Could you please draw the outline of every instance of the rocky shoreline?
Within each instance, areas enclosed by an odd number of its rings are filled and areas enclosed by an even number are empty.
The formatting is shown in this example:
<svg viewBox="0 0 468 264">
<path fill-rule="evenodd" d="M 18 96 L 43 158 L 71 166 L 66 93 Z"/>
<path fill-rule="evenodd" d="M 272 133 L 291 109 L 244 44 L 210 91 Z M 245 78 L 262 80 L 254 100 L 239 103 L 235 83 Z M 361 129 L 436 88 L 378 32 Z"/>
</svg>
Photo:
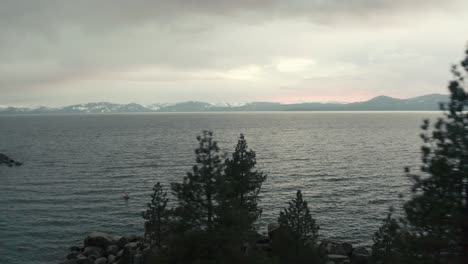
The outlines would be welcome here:
<svg viewBox="0 0 468 264">
<path fill-rule="evenodd" d="M 83 240 L 83 246 L 72 246 L 66 258 L 67 260 L 60 264 L 125 264 L 129 263 L 136 264 L 144 264 L 144 255 L 148 254 L 150 250 L 149 245 L 145 244 L 143 238 L 135 235 L 124 237 L 101 232 L 92 232 Z"/>
<path fill-rule="evenodd" d="M 66 258 L 66 260 L 60 264 L 144 264 L 146 257 L 154 254 L 149 245 L 145 243 L 143 237 L 135 236 L 118 236 L 100 232 L 92 232 L 83 240 L 83 246 L 72 246 Z M 365 246 L 358 246 L 354 247 L 351 243 L 333 240 L 322 240 L 319 245 L 319 252 L 326 260 L 325 264 L 368 264 L 370 259 L 370 251 Z M 257 243 L 246 250 L 246 255 L 251 250 L 267 250 L 271 249 L 271 244 L 268 238 Z"/>
</svg>

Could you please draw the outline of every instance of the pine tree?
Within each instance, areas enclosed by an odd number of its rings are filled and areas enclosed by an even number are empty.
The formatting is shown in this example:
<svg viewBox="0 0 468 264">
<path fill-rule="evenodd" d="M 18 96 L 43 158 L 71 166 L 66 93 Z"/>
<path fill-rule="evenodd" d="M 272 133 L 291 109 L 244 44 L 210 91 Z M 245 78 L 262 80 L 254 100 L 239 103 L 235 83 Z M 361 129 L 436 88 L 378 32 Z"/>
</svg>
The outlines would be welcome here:
<svg viewBox="0 0 468 264">
<path fill-rule="evenodd" d="M 397 243 L 387 243 L 387 252 L 406 252 L 399 256 L 396 262 L 403 263 L 468 263 L 468 120 L 467 108 L 468 104 L 467 86 L 465 81 L 468 71 L 468 50 L 462 64 L 464 74 L 455 66 L 451 69 L 455 79 L 449 82 L 450 99 L 447 104 L 441 104 L 441 110 L 445 111 L 443 116 L 431 127 L 430 122 L 426 119 L 421 127 L 425 131 L 421 134 L 424 144 L 422 148 L 422 165 L 420 174 L 410 174 L 409 169 L 405 169 L 413 182 L 411 198 L 403 205 L 404 217 L 398 222 L 387 219 L 380 231 L 380 239 L 377 235 L 375 248 L 381 247 L 384 237 L 398 236 L 393 238 Z"/>
<path fill-rule="evenodd" d="M 209 131 L 203 131 L 201 135 L 196 138 L 200 146 L 195 150 L 196 158 L 196 165 L 193 165 L 192 172 L 188 172 L 182 183 L 172 183 L 172 189 L 179 202 L 179 206 L 176 210 L 180 219 L 181 224 L 187 228 L 205 229 L 210 230 L 213 228 L 213 224 L 217 216 L 216 213 L 218 202 L 219 190 L 218 186 L 223 167 L 222 159 L 217 142 L 213 140 L 213 133 Z"/>
<path fill-rule="evenodd" d="M 296 196 L 293 200 L 289 202 L 289 207 L 284 209 L 280 214 L 278 221 L 281 227 L 284 228 L 293 235 L 298 242 L 302 245 L 315 245 L 318 237 L 318 233 L 319 227 L 315 222 L 310 213 L 307 202 L 303 198 L 302 194 L 300 190 L 297 190 Z"/>
<path fill-rule="evenodd" d="M 453 66 L 452 71 L 454 78 L 449 84 L 450 100 L 447 105 L 442 104 L 441 109 L 446 110 L 444 116 L 437 121 L 432 129 L 428 120 L 423 123 L 422 128 L 425 132 L 421 136 L 424 142 L 422 149 L 422 175 L 411 175 L 413 182 L 412 197 L 404 206 L 406 216 L 412 232 L 417 239 L 418 250 L 420 255 L 430 257 L 435 264 L 448 254 L 459 258 L 459 263 L 468 263 L 468 117 L 467 111 L 468 103 L 468 96 L 465 90 L 467 86 L 465 81 L 468 71 L 468 50 L 465 59 L 461 64 L 465 73 L 460 72 L 457 66 Z"/>
<path fill-rule="evenodd" d="M 259 195 L 262 184 L 266 179 L 266 175 L 262 172 L 255 170 L 256 160 L 256 153 L 252 150 L 248 148 L 247 142 L 243 134 L 241 134 L 234 152 L 232 153 L 232 157 L 225 160 L 225 172 L 222 181 L 221 188 L 222 192 L 221 197 L 221 205 L 220 210 L 224 217 L 221 220 L 224 224 L 240 226 L 245 231 L 254 229 L 253 223 L 260 217 L 262 210 L 258 207 Z"/>
<path fill-rule="evenodd" d="M 289 202 L 289 207 L 282 210 L 278 219 L 279 229 L 275 231 L 271 234 L 273 255 L 279 257 L 282 263 L 321 263 L 317 250 L 316 245 L 319 227 L 315 222 L 311 215 L 307 202 L 303 200 L 302 194 L 300 190 L 298 190 L 294 199 Z"/>
<path fill-rule="evenodd" d="M 394 209 L 390 208 L 389 212 L 384 220 L 382 225 L 377 232 L 374 233 L 373 239 L 372 252 L 371 259 L 373 263 L 386 264 L 399 263 L 403 263 L 402 259 L 407 259 L 407 251 L 408 247 L 404 244 L 408 242 L 408 237 L 406 236 L 405 229 L 401 220 L 393 217 Z M 407 263 L 409 261 L 404 261 Z"/>
<path fill-rule="evenodd" d="M 151 202 L 147 204 L 147 210 L 143 213 L 143 217 L 146 221 L 145 222 L 145 239 L 152 245 L 161 248 L 162 245 L 167 237 L 169 229 L 170 212 L 167 208 L 168 199 L 166 198 L 167 194 L 163 189 L 162 185 L 159 182 L 153 186 L 153 192 L 151 195 Z"/>
</svg>

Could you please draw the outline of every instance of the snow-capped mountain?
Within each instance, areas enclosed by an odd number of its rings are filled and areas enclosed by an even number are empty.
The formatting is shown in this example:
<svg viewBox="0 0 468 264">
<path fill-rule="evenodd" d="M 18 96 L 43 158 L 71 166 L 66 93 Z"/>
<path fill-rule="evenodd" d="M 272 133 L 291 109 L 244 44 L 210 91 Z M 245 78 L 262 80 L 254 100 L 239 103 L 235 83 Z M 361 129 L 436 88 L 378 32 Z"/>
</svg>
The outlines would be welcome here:
<svg viewBox="0 0 468 264">
<path fill-rule="evenodd" d="M 221 112 L 246 111 L 416 111 L 439 110 L 439 103 L 448 101 L 448 96 L 440 94 L 432 94 L 406 99 L 399 99 L 386 96 L 379 96 L 363 102 L 349 103 L 334 103 L 312 102 L 289 104 L 285 104 L 270 102 L 255 102 L 244 104 L 240 104 L 222 103 L 214 104 L 203 102 L 193 101 L 170 104 L 157 103 L 145 106 L 136 103 L 124 104 L 119 104 L 104 102 L 81 104 L 72 105 L 59 108 L 37 107 L 39 108 L 11 107 L 0 107 L 0 114 L 92 114 L 115 113 L 133 113 L 156 112 L 212 112 L 217 111 Z"/>
<path fill-rule="evenodd" d="M 154 111 L 160 110 L 162 108 L 169 106 L 173 105 L 172 104 L 166 103 L 155 103 L 153 104 L 146 105 L 143 107 L 147 107 L 146 108 L 151 110 Z"/>
<path fill-rule="evenodd" d="M 67 113 L 122 113 L 129 112 L 127 113 L 136 112 L 151 112 L 151 110 L 140 105 L 135 103 L 125 104 L 117 104 L 105 102 L 101 102 L 97 103 L 80 104 L 68 106 L 57 109 L 58 112 Z"/>
</svg>

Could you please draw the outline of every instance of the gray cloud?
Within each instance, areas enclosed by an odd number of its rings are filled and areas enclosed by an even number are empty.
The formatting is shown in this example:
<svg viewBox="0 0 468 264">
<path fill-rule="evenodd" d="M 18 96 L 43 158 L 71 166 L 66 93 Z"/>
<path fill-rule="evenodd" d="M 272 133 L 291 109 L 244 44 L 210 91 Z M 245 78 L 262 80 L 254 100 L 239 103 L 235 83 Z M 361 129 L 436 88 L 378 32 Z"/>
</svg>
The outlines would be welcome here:
<svg viewBox="0 0 468 264">
<path fill-rule="evenodd" d="M 462 0 L 441 1 L 437 0 L 349 0 L 302 0 L 294 1 L 272 0 L 201 0 L 197 1 L 179 0 L 165 1 L 151 0 L 79 0 L 0 0 L 0 91 L 4 95 L 0 104 L 11 102 L 28 104 L 41 103 L 60 105 L 81 98 L 88 100 L 124 99 L 163 101 L 176 101 L 192 99 L 218 101 L 224 97 L 239 101 L 288 97 L 288 91 L 295 91 L 293 96 L 309 98 L 334 88 L 334 95 L 351 90 L 363 97 L 385 92 L 390 95 L 407 96 L 436 91 L 446 81 L 449 63 L 456 61 L 468 33 L 464 27 L 468 22 L 468 4 Z M 53 101 L 42 98 L 42 94 L 58 94 Z M 21 94 L 26 92 L 28 96 L 21 102 Z M 300 60 L 314 62 L 305 66 Z M 412 90 L 405 88 L 414 85 Z"/>
<path fill-rule="evenodd" d="M 351 1 L 333 0 L 294 0 L 290 1 L 276 0 L 200 0 L 196 1 L 178 0 L 136 0 L 132 1 L 124 0 L 83 0 L 79 1 L 69 0 L 44 0 L 40 1 L 22 0 L 1 0 L 0 5 L 0 26 L 5 31 L 14 32 L 19 29 L 35 32 L 47 31 L 52 32 L 69 25 L 100 31 L 114 30 L 147 22 L 157 22 L 167 24 L 176 24 L 187 19 L 195 19 L 207 16 L 217 17 L 226 20 L 230 20 L 251 19 L 256 18 L 262 20 L 305 17 L 314 22 L 332 23 L 340 20 L 348 23 L 350 18 L 358 20 L 379 16 L 389 16 L 402 13 L 412 15 L 422 14 L 429 10 L 448 11 L 453 12 L 463 5 L 464 0 L 449 0 L 445 1 L 433 0 L 355 0 Z"/>
</svg>

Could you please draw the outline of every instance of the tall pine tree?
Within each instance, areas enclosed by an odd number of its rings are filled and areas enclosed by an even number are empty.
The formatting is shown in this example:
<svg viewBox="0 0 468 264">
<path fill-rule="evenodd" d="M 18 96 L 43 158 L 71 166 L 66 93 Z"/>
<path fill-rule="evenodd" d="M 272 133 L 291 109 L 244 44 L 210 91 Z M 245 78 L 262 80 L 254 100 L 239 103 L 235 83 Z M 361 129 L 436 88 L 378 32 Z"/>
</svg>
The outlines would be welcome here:
<svg viewBox="0 0 468 264">
<path fill-rule="evenodd" d="M 448 254 L 459 258 L 459 263 L 468 263 L 468 117 L 467 111 L 468 103 L 468 97 L 465 90 L 467 86 L 465 80 L 468 76 L 468 50 L 465 59 L 461 64 L 463 71 L 459 70 L 457 66 L 452 67 L 454 78 L 449 84 L 450 102 L 441 105 L 442 110 L 446 110 L 444 116 L 437 121 L 432 129 L 427 119 L 421 127 L 425 132 L 421 135 L 424 142 L 422 149 L 422 175 L 411 175 L 414 183 L 412 190 L 412 198 L 404 206 L 406 217 L 413 233 L 417 239 L 418 250 L 421 255 L 429 257 L 435 264 Z"/>
<path fill-rule="evenodd" d="M 272 254 L 279 257 L 281 263 L 296 263 L 300 264 L 304 263 L 322 263 L 322 261 L 318 255 L 316 244 L 318 236 L 318 232 L 319 228 L 315 221 L 312 217 L 307 202 L 303 199 L 301 191 L 298 190 L 294 199 L 289 202 L 289 206 L 282 211 L 278 219 L 279 228 L 271 233 L 272 247 Z"/>
<path fill-rule="evenodd" d="M 445 114 L 432 127 L 429 121 L 425 120 L 422 126 L 423 132 L 421 136 L 424 143 L 422 147 L 422 165 L 420 174 L 411 174 L 407 171 L 413 182 L 411 198 L 404 205 L 404 215 L 396 228 L 396 221 L 387 219 L 380 231 L 377 242 L 383 242 L 382 236 L 399 236 L 386 245 L 386 250 L 390 252 L 402 251 L 406 253 L 396 262 L 405 263 L 458 263 L 468 264 L 468 112 L 467 114 L 468 100 L 466 79 L 468 74 L 468 50 L 465 59 L 461 62 L 462 70 L 455 66 L 451 69 L 455 79 L 449 82 L 450 99 L 448 103 L 440 105 Z M 378 244 L 373 247 L 379 249 Z M 382 261 L 378 263 L 386 263 Z"/>
<path fill-rule="evenodd" d="M 200 146 L 195 150 L 196 158 L 196 164 L 192 167 L 192 172 L 188 172 L 182 183 L 173 183 L 171 184 L 174 195 L 177 197 L 180 207 L 176 208 L 176 212 L 180 219 L 180 223 L 187 228 L 209 230 L 213 228 L 214 221 L 217 217 L 216 213 L 217 211 L 219 191 L 218 184 L 223 168 L 223 162 L 217 142 L 213 138 L 213 133 L 209 131 L 203 131 L 201 135 L 196 138 Z"/>
<path fill-rule="evenodd" d="M 144 225 L 145 229 L 145 239 L 153 246 L 160 248 L 166 239 L 168 235 L 170 222 L 170 210 L 167 209 L 168 198 L 166 198 L 167 194 L 163 189 L 162 185 L 159 182 L 154 185 L 153 189 L 153 193 L 151 195 L 151 202 L 147 204 L 147 210 L 143 214 L 143 218 L 146 220 Z"/>
<path fill-rule="evenodd" d="M 301 245 L 315 245 L 317 241 L 319 227 L 311 215 L 310 210 L 307 203 L 303 198 L 302 194 L 300 190 L 298 190 L 294 199 L 289 202 L 289 206 L 282 211 L 279 216 L 278 220 L 280 227 L 284 228 L 294 236 L 295 240 Z"/>
<path fill-rule="evenodd" d="M 220 187 L 222 192 L 220 197 L 221 203 L 220 212 L 223 216 L 221 220 L 222 224 L 229 225 L 235 225 L 240 226 L 243 231 L 254 230 L 254 224 L 261 214 L 262 210 L 258 205 L 261 187 L 267 176 L 262 172 L 255 170 L 256 162 L 256 153 L 252 150 L 248 148 L 247 142 L 243 134 L 241 134 L 234 152 L 231 157 L 225 160 L 225 170 Z"/>
</svg>

